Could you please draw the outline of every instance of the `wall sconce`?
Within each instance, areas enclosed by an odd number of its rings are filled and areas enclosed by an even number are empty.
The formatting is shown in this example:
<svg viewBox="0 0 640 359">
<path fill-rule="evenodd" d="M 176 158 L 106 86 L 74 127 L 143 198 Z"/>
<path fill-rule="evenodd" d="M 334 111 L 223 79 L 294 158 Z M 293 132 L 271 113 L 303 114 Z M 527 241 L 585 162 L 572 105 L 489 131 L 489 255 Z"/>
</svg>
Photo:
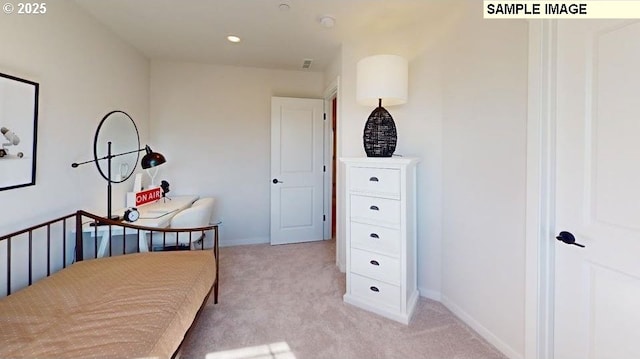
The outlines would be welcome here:
<svg viewBox="0 0 640 359">
<path fill-rule="evenodd" d="M 397 131 L 392 116 L 382 105 L 383 101 L 388 106 L 407 103 L 408 93 L 408 61 L 401 56 L 393 55 L 375 55 L 360 60 L 357 65 L 357 102 L 363 105 L 378 105 L 369 116 L 364 128 L 363 141 L 365 151 L 368 157 L 391 157 L 395 151 L 397 140 Z"/>
</svg>

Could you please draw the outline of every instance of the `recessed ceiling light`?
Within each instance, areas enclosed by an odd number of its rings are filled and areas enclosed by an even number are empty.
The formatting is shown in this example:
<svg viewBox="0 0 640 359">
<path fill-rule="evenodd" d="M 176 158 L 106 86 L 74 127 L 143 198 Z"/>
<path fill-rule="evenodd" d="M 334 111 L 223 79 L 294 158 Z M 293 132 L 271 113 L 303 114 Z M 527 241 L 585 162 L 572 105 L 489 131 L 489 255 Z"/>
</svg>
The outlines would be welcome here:
<svg viewBox="0 0 640 359">
<path fill-rule="evenodd" d="M 229 35 L 228 37 L 227 35 L 227 40 L 233 43 L 239 43 L 241 41 L 240 37 L 233 35 Z"/>
</svg>

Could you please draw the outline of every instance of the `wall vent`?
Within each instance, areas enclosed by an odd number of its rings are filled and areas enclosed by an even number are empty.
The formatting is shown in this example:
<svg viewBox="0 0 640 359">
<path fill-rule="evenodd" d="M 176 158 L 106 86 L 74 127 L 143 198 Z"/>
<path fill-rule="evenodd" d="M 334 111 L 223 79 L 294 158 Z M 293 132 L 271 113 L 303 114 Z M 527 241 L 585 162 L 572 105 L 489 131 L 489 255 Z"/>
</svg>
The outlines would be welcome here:
<svg viewBox="0 0 640 359">
<path fill-rule="evenodd" d="M 312 63 L 312 59 L 304 59 L 302 67 L 304 69 L 308 69 L 310 68 Z"/>
</svg>

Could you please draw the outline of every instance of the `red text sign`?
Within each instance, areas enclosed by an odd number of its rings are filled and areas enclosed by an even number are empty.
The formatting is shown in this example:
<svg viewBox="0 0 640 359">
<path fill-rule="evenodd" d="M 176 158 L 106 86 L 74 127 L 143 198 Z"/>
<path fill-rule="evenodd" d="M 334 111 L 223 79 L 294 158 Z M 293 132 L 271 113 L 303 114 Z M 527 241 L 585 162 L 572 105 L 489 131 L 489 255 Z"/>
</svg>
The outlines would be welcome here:
<svg viewBox="0 0 640 359">
<path fill-rule="evenodd" d="M 151 202 L 158 200 L 161 198 L 161 190 L 158 186 L 158 188 L 155 188 L 139 192 L 136 193 L 136 200 L 135 205 L 138 206 Z"/>
</svg>

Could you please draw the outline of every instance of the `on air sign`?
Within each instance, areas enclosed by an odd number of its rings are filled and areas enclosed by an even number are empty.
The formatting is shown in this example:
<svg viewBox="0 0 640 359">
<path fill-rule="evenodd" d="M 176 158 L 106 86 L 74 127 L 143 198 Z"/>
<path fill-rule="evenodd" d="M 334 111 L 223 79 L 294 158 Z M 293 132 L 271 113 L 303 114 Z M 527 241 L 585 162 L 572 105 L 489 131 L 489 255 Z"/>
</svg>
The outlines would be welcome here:
<svg viewBox="0 0 640 359">
<path fill-rule="evenodd" d="M 135 206 L 139 206 L 148 203 L 158 200 L 161 198 L 161 188 L 157 187 L 158 188 L 154 188 L 147 190 L 135 193 Z"/>
</svg>

